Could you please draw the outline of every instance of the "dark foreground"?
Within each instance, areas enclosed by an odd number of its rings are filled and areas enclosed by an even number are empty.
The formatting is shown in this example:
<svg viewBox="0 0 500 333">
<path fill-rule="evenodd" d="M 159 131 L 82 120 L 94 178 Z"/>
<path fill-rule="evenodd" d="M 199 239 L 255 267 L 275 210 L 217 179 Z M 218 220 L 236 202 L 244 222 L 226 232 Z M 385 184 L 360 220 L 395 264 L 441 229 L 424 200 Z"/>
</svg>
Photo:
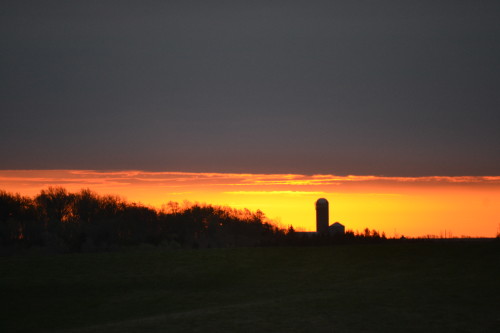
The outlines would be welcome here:
<svg viewBox="0 0 500 333">
<path fill-rule="evenodd" d="M 0 283 L 1 301 L 0 332 L 56 331 L 61 332 L 304 332 L 444 332 L 495 332 L 500 326 L 500 242 L 492 242 L 347 245 L 329 247 L 180 250 L 137 249 L 129 251 L 96 254 L 30 255 L 0 257 L 1 268 Z"/>
</svg>

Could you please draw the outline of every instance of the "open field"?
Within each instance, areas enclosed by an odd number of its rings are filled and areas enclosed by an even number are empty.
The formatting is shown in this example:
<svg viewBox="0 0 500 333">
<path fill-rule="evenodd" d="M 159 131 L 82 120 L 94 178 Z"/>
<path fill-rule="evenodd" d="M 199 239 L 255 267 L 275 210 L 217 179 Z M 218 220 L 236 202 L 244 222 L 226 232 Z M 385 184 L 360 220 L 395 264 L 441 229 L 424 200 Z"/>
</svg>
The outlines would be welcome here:
<svg viewBox="0 0 500 333">
<path fill-rule="evenodd" d="M 54 255 L 33 254 L 1 257 L 0 291 L 1 295 L 0 332 L 54 331 L 59 332 L 260 332 L 264 331 L 299 332 L 384 332 L 388 331 L 427 332 L 459 331 L 496 332 L 500 326 L 500 242 L 483 242 L 378 244 L 368 245 L 344 245 L 331 247 L 210 249 L 204 250 L 162 250 L 145 248 L 119 252 Z"/>
</svg>

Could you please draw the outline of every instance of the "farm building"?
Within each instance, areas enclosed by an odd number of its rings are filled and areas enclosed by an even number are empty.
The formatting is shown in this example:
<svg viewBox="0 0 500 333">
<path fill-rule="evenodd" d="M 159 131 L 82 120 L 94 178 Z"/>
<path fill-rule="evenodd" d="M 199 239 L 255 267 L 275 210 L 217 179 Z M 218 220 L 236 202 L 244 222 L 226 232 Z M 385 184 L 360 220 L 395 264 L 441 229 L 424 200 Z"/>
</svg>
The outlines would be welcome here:
<svg viewBox="0 0 500 333">
<path fill-rule="evenodd" d="M 338 222 L 336 222 L 329 226 L 329 232 L 331 235 L 338 236 L 343 236 L 345 233 L 345 226 Z"/>
</svg>

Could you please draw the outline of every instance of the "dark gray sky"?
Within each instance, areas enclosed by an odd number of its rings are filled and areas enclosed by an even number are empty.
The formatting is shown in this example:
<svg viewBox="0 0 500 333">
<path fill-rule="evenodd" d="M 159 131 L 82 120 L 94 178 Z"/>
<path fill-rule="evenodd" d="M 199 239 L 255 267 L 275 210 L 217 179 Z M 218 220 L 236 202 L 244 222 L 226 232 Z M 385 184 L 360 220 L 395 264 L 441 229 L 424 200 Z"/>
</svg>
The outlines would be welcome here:
<svg viewBox="0 0 500 333">
<path fill-rule="evenodd" d="M 500 1 L 236 1 L 16 1 L 0 2 L 0 169 L 126 169 L 233 172 L 314 173 L 397 175 L 500 175 Z"/>
</svg>

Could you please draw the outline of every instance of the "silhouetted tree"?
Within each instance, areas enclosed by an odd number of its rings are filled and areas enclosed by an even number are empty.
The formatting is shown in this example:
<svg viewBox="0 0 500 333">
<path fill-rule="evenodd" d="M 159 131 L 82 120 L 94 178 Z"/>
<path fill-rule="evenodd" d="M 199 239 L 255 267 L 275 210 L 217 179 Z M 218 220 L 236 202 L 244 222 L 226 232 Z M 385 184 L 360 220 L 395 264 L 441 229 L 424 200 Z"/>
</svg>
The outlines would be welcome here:
<svg viewBox="0 0 500 333">
<path fill-rule="evenodd" d="M 0 247 L 18 247 L 45 246 L 57 251 L 97 251 L 110 249 L 119 246 L 137 245 L 143 243 L 176 247 L 215 247 L 258 246 L 288 244 L 293 245 L 325 245 L 349 242 L 369 242 L 386 240 L 385 234 L 365 227 L 363 232 L 347 230 L 344 235 L 322 235 L 297 233 L 291 225 L 288 229 L 280 228 L 260 210 L 253 212 L 247 209 L 236 209 L 228 207 L 185 202 L 181 205 L 176 202 L 170 201 L 159 210 L 136 203 L 129 203 L 116 196 L 101 196 L 87 188 L 72 194 L 62 187 L 50 187 L 32 198 L 0 191 Z"/>
</svg>

